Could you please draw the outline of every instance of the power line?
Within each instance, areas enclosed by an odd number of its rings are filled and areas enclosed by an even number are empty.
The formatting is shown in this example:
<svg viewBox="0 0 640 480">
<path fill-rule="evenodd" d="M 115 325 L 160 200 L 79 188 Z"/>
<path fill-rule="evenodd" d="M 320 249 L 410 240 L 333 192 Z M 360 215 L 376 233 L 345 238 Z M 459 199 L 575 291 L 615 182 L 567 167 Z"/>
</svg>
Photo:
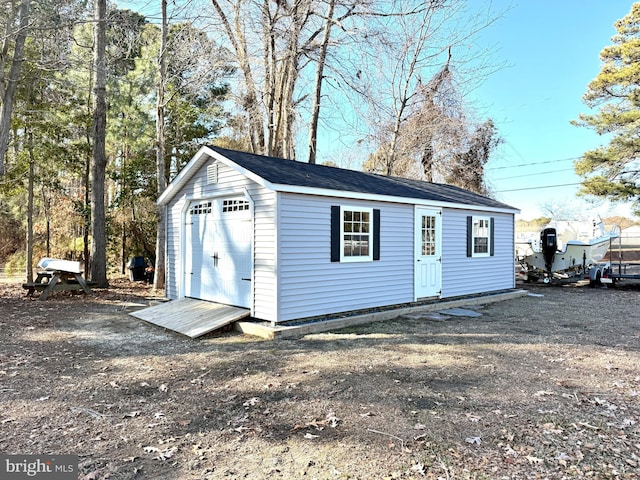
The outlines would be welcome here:
<svg viewBox="0 0 640 480">
<path fill-rule="evenodd" d="M 498 178 L 492 180 L 497 181 L 526 177 L 537 175 L 544 175 L 554 173 L 564 172 L 569 171 L 573 171 L 573 169 L 568 169 L 564 168 L 566 169 L 547 171 L 534 173 L 521 175 L 506 177 Z"/>
<path fill-rule="evenodd" d="M 563 161 L 576 160 L 583 157 L 574 157 L 570 158 L 551 160 L 540 162 L 535 162 L 516 165 L 509 165 L 505 166 L 495 167 L 486 168 L 485 170 L 498 170 L 510 168 L 525 167 L 540 165 L 544 164 L 555 163 Z"/>
<path fill-rule="evenodd" d="M 553 185 L 541 186 L 521 188 L 518 189 L 504 190 L 497 191 L 496 193 L 503 193 L 523 191 L 530 190 L 535 190 L 553 188 L 570 186 L 574 186 L 581 185 L 580 181 L 577 183 L 573 183 Z"/>
</svg>

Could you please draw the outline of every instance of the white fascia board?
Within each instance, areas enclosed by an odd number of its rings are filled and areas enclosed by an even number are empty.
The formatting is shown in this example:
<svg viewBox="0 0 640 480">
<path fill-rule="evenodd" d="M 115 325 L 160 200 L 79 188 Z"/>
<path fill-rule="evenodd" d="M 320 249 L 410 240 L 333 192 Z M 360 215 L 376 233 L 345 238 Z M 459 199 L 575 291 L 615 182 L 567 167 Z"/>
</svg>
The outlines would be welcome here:
<svg viewBox="0 0 640 480">
<path fill-rule="evenodd" d="M 477 211 L 514 214 L 520 213 L 519 209 L 500 208 L 478 205 L 473 205 L 451 202 L 446 202 L 408 197 L 403 197 L 375 194 L 307 187 L 277 184 L 269 184 L 269 188 L 279 192 L 332 197 L 339 197 L 351 199 L 386 202 L 416 205 L 434 207 L 442 207 L 469 210 Z"/>
<path fill-rule="evenodd" d="M 181 189 L 198 170 L 204 164 L 211 158 L 217 160 L 242 174 L 259 184 L 269 189 L 273 189 L 270 183 L 260 177 L 238 165 L 224 156 L 206 146 L 202 146 L 198 151 L 167 187 L 157 200 L 157 205 L 166 205 Z"/>
<path fill-rule="evenodd" d="M 271 190 L 275 190 L 272 184 L 263 178 L 248 170 L 242 167 L 226 157 L 215 151 L 210 149 L 205 146 L 203 148 L 209 156 L 233 169 L 239 173 L 245 176 L 251 180 L 264 187 Z"/>
<path fill-rule="evenodd" d="M 187 164 L 178 174 L 159 197 L 157 201 L 157 205 L 166 205 L 175 196 L 202 164 L 206 162 L 208 156 L 210 156 L 210 150 L 206 147 L 201 147 L 191 160 Z"/>
</svg>

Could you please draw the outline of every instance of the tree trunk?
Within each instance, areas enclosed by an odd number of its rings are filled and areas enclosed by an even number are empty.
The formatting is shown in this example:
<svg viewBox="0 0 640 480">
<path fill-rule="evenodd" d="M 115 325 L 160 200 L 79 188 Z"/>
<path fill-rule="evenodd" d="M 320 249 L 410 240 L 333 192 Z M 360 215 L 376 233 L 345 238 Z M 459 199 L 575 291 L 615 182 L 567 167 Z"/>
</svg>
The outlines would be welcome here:
<svg viewBox="0 0 640 480">
<path fill-rule="evenodd" d="M 23 0 L 19 10 L 20 26 L 15 39 L 13 58 L 6 85 L 1 99 L 2 105 L 0 111 L 0 176 L 4 175 L 5 167 L 5 157 L 9 142 L 11 127 L 11 120 L 15 95 L 22 65 L 24 48 L 27 36 L 30 13 L 30 0 Z"/>
<path fill-rule="evenodd" d="M 309 133 L 309 144 L 308 163 L 315 164 L 317 155 L 317 134 L 320 109 L 322 84 L 324 77 L 324 70 L 329 43 L 331 30 L 333 23 L 333 17 L 335 4 L 335 0 L 329 0 L 327 15 L 323 38 L 316 73 L 314 88 L 314 96 Z"/>
<path fill-rule="evenodd" d="M 163 193 L 166 187 L 165 170 L 165 113 L 164 109 L 165 105 L 165 85 L 167 74 L 167 60 L 166 56 L 168 29 L 167 22 L 167 0 L 161 0 L 162 8 L 162 15 L 161 38 L 159 57 L 159 72 L 157 96 L 156 141 L 156 161 L 157 189 L 158 197 Z M 165 206 L 158 206 L 158 212 L 155 263 L 154 290 L 163 290 L 165 286 L 165 251 L 166 235 Z"/>
<path fill-rule="evenodd" d="M 29 160 L 28 192 L 27 217 L 26 248 L 26 279 L 27 283 L 33 283 L 33 241 L 34 237 L 33 232 L 33 222 L 34 190 L 34 165 L 35 163 L 33 153 L 33 140 L 31 132 L 29 132 L 27 138 L 28 138 Z"/>
<path fill-rule="evenodd" d="M 106 147 L 106 124 L 107 120 L 106 93 L 106 70 L 105 66 L 106 46 L 106 0 L 96 0 L 95 7 L 95 36 L 94 67 L 95 72 L 94 91 L 93 137 L 93 154 L 91 170 L 91 200 L 92 214 L 91 228 L 92 232 L 91 253 L 91 280 L 97 283 L 98 287 L 104 288 L 108 286 L 106 267 L 106 224 L 105 205 Z"/>
<path fill-rule="evenodd" d="M 211 0 L 213 6 L 222 23 L 226 34 L 236 55 L 236 58 L 245 80 L 246 92 L 242 102 L 242 107 L 247 114 L 249 131 L 248 134 L 251 144 L 252 152 L 262 154 L 266 153 L 266 147 L 262 121 L 263 117 L 258 98 L 258 93 L 253 74 L 244 32 L 245 25 L 241 24 L 240 19 L 240 3 L 235 6 L 235 25 L 231 25 L 225 12 L 217 0 Z"/>
<path fill-rule="evenodd" d="M 82 214 L 83 222 L 82 232 L 83 234 L 83 268 L 84 272 L 90 272 L 90 244 L 89 233 L 91 229 L 90 198 L 90 180 L 91 158 L 85 158 L 85 162 L 83 175 L 84 191 L 84 209 Z"/>
</svg>

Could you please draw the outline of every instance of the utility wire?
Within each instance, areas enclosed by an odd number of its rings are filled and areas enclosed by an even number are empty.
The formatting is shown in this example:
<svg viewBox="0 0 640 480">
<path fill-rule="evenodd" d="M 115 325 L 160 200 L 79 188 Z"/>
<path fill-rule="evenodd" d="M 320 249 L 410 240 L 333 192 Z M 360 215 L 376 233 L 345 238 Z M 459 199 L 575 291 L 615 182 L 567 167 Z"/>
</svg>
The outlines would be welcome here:
<svg viewBox="0 0 640 480">
<path fill-rule="evenodd" d="M 534 190 L 553 188 L 570 186 L 574 186 L 581 185 L 580 181 L 579 183 L 573 183 L 553 185 L 541 186 L 521 188 L 517 189 L 505 190 L 496 191 L 496 193 L 519 192 L 519 191 Z"/>
<path fill-rule="evenodd" d="M 497 181 L 526 177 L 537 175 L 544 175 L 554 173 L 564 172 L 569 171 L 573 171 L 573 169 L 569 169 L 565 168 L 565 169 L 540 172 L 533 173 L 507 177 L 498 178 L 492 180 Z"/>
<path fill-rule="evenodd" d="M 489 167 L 484 170 L 498 170 L 511 168 L 524 167 L 529 167 L 533 166 L 559 162 L 563 161 L 576 160 L 583 157 L 574 157 L 570 158 L 551 160 L 540 162 L 534 162 L 522 164 L 515 165 L 511 165 L 496 167 Z"/>
</svg>

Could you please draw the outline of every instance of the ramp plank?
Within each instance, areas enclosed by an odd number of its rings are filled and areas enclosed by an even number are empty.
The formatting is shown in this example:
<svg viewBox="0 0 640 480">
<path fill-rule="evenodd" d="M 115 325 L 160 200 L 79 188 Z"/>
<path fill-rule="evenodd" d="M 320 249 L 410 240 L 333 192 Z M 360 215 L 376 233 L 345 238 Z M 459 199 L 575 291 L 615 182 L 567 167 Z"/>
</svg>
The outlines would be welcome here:
<svg viewBox="0 0 640 480">
<path fill-rule="evenodd" d="M 249 309 L 220 304 L 212 302 L 188 298 L 183 298 L 143 309 L 130 313 L 130 315 L 153 324 L 169 329 L 193 338 L 198 337 L 250 315 Z"/>
</svg>

